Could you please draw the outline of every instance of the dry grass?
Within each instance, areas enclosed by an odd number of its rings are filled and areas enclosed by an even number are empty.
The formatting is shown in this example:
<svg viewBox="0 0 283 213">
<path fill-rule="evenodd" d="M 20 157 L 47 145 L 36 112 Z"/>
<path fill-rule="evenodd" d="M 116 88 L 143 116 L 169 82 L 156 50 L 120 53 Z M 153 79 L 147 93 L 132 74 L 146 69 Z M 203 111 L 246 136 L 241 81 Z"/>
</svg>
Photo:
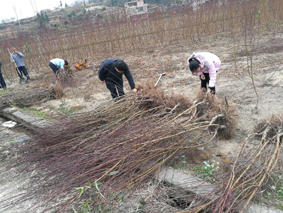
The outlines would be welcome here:
<svg viewBox="0 0 283 213">
<path fill-rule="evenodd" d="M 55 98 L 57 99 L 61 99 L 62 98 L 64 94 L 63 89 L 61 85 L 57 80 L 55 83 L 54 92 L 55 90 Z"/>
<path fill-rule="evenodd" d="M 155 88 L 155 84 L 153 81 L 147 80 L 146 82 L 142 83 L 138 83 L 137 82 L 136 87 L 138 91 L 138 95 L 140 99 L 142 102 L 141 107 L 149 108 L 153 108 L 159 106 L 164 106 L 167 111 L 174 112 L 172 111 L 180 112 L 192 106 L 192 102 L 188 99 L 182 94 L 178 93 L 175 93 L 171 95 L 166 95 L 163 89 L 157 86 Z"/>
</svg>

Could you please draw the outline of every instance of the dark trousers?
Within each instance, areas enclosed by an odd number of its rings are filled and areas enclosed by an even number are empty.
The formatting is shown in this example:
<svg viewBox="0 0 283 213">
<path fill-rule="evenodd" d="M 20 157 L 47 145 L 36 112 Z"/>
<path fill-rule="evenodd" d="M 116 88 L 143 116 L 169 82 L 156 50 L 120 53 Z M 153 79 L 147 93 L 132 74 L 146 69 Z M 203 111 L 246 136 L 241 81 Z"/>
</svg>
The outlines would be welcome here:
<svg viewBox="0 0 283 213">
<path fill-rule="evenodd" d="M 0 67 L 0 82 L 1 86 L 3 89 L 6 88 L 6 84 L 3 78 L 1 70 L 1 64 Z"/>
<path fill-rule="evenodd" d="M 113 99 L 119 96 L 119 97 L 125 95 L 124 91 L 123 90 L 123 81 L 115 82 L 116 83 L 108 82 L 106 80 L 106 86 L 110 92 Z M 118 94 L 117 92 L 118 90 Z"/>
<path fill-rule="evenodd" d="M 20 78 L 22 78 L 24 73 L 25 76 L 29 76 L 28 72 L 27 71 L 25 66 L 21 66 L 19 67 L 18 68 L 19 72 L 17 71 L 18 74 Z"/>
<path fill-rule="evenodd" d="M 58 67 L 51 62 L 49 62 L 49 67 L 51 68 L 55 75 L 56 75 L 58 71 Z"/>
<path fill-rule="evenodd" d="M 205 90 L 206 92 L 207 90 L 207 84 L 209 84 L 210 76 L 209 78 L 209 73 L 203 73 L 205 77 L 206 78 L 204 80 L 202 80 L 200 75 L 201 85 L 201 89 Z M 211 88 L 210 87 L 211 93 L 215 94 L 215 87 Z"/>
</svg>

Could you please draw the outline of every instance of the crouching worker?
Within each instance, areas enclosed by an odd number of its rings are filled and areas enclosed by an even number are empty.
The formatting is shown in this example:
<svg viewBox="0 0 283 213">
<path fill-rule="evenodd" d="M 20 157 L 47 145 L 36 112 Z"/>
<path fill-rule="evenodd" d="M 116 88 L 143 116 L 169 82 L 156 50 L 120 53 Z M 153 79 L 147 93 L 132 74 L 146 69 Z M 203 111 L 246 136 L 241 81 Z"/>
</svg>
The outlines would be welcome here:
<svg viewBox="0 0 283 213">
<path fill-rule="evenodd" d="M 125 95 L 124 91 L 123 90 L 123 77 L 122 79 L 123 74 L 125 75 L 128 81 L 132 91 L 135 95 L 137 93 L 137 89 L 135 88 L 135 84 L 133 78 L 131 74 L 128 66 L 123 60 L 114 58 L 110 58 L 103 61 L 98 71 L 98 75 L 101 82 L 105 82 L 107 87 L 110 92 L 113 99 L 119 96 L 121 96 Z"/>
<path fill-rule="evenodd" d="M 57 58 L 50 60 L 49 65 L 49 66 L 52 70 L 57 77 L 58 72 L 62 69 L 63 71 L 64 69 L 64 65 L 66 66 L 68 65 L 68 61 L 58 58 Z"/>
<path fill-rule="evenodd" d="M 221 63 L 220 59 L 215 55 L 215 54 L 207 52 L 201 52 L 197 53 L 194 53 L 189 57 L 187 62 L 188 62 L 189 67 L 193 75 L 197 75 L 200 76 L 201 84 L 201 88 L 205 93 L 207 90 L 207 85 L 208 83 L 209 91 L 210 93 L 215 94 L 215 87 L 217 71 L 220 69 Z"/>
</svg>

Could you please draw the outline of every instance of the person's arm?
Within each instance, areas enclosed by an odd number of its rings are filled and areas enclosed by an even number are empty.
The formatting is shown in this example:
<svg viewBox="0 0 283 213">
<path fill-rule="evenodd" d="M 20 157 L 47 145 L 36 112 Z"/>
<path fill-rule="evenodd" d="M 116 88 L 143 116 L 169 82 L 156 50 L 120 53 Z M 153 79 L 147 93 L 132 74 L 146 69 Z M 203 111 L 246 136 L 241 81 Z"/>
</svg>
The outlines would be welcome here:
<svg viewBox="0 0 283 213">
<path fill-rule="evenodd" d="M 214 65 L 214 63 L 211 63 L 208 68 L 210 80 L 209 81 L 209 88 L 213 88 L 215 87 L 216 79 L 216 69 Z"/>
<path fill-rule="evenodd" d="M 10 58 L 10 62 L 14 63 L 12 62 L 14 62 L 14 59 L 11 53 Z"/>
<path fill-rule="evenodd" d="M 127 69 L 124 73 L 127 79 L 132 90 L 135 89 L 135 84 L 132 76 L 128 66 L 127 65 Z"/>
<path fill-rule="evenodd" d="M 17 52 L 17 53 L 22 59 L 24 56 L 21 52 Z"/>
</svg>

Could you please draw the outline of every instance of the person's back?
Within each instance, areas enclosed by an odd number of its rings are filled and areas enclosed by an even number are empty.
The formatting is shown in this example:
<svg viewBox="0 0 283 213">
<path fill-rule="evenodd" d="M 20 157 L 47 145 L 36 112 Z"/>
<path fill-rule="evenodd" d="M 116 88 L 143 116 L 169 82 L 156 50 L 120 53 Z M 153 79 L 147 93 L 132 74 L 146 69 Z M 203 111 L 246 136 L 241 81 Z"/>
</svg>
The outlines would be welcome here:
<svg viewBox="0 0 283 213">
<path fill-rule="evenodd" d="M 51 59 L 49 62 L 49 67 L 51 68 L 55 75 L 57 75 L 60 70 L 64 70 L 64 65 L 68 65 L 69 64 L 68 61 L 67 61 L 63 59 L 57 58 L 53 58 L 55 59 Z"/>
<path fill-rule="evenodd" d="M 58 66 L 63 67 L 65 62 L 64 61 L 63 59 L 57 58 L 53 58 L 55 59 L 51 59 L 50 62 L 51 62 L 55 65 Z"/>
<path fill-rule="evenodd" d="M 188 64 L 192 73 L 196 75 L 200 76 L 201 83 L 201 87 L 203 91 L 207 91 L 207 83 L 210 90 L 214 95 L 215 93 L 215 87 L 217 71 L 220 69 L 221 63 L 220 59 L 215 54 L 208 52 L 196 52 L 191 55 L 188 59 Z"/>
<path fill-rule="evenodd" d="M 197 59 L 200 63 L 201 67 L 201 72 L 202 72 L 206 73 L 210 71 L 212 64 L 213 66 L 215 62 L 220 62 L 220 59 L 215 54 L 208 52 L 196 52 L 191 55 L 188 60 L 189 62 L 189 59 L 193 58 Z"/>
<path fill-rule="evenodd" d="M 125 75 L 134 94 L 136 94 L 135 84 L 133 78 L 131 74 L 128 66 L 123 60 L 116 58 L 109 58 L 105 60 L 104 60 L 101 65 L 98 71 L 98 76 L 101 82 L 105 82 L 106 86 L 109 90 L 111 94 L 112 98 L 116 98 L 118 96 L 122 96 L 124 95 L 123 86 L 123 77 L 122 79 L 123 74 Z"/>
</svg>

